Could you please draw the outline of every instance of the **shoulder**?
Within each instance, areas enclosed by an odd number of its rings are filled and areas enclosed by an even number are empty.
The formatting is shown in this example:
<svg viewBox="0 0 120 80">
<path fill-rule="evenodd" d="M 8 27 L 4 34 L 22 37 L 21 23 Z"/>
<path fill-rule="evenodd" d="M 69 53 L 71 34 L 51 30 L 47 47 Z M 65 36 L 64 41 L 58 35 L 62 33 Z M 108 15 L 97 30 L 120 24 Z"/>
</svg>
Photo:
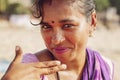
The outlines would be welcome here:
<svg viewBox="0 0 120 80">
<path fill-rule="evenodd" d="M 110 75 L 111 79 L 113 79 L 114 71 L 114 64 L 109 58 L 102 56 L 103 59 L 108 66 L 109 68 Z"/>
<path fill-rule="evenodd" d="M 23 55 L 22 62 L 23 63 L 37 62 L 42 61 L 48 61 L 53 60 L 53 55 L 46 49 L 44 49 L 44 50 L 36 52 L 37 53 L 27 53 Z"/>
<path fill-rule="evenodd" d="M 38 59 L 40 61 L 46 61 L 53 60 L 54 57 L 53 56 L 49 50 L 48 49 L 44 49 L 44 50 L 36 52 L 35 55 Z"/>
<path fill-rule="evenodd" d="M 21 62 L 24 63 L 28 63 L 35 62 L 39 62 L 39 61 L 35 55 L 31 53 L 28 53 L 24 54 Z"/>
<path fill-rule="evenodd" d="M 109 66 L 111 74 L 111 75 L 113 78 L 113 80 L 120 80 L 120 76 L 119 78 L 120 74 L 120 64 L 115 61 L 111 61 L 110 59 L 103 57 L 103 58 Z"/>
<path fill-rule="evenodd" d="M 98 64 L 99 62 L 101 69 L 102 70 L 104 75 L 107 76 L 105 75 L 109 76 L 110 80 L 113 80 L 114 71 L 114 67 L 113 60 L 112 62 L 109 58 L 105 57 L 98 52 L 93 50 L 93 55 L 95 55 L 95 58 Z"/>
</svg>

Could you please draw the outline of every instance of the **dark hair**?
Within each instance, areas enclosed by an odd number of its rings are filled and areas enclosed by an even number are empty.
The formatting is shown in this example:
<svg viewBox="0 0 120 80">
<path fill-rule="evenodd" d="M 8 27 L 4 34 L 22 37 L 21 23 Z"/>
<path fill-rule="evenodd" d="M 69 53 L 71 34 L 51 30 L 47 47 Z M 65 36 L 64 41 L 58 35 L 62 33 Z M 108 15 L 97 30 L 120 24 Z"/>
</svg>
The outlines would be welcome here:
<svg viewBox="0 0 120 80">
<path fill-rule="evenodd" d="M 67 4 L 73 5 L 71 4 L 75 3 L 76 7 L 80 8 L 80 12 L 81 10 L 83 14 L 84 13 L 86 15 L 87 19 L 95 9 L 95 5 L 93 0 L 62 0 L 60 1 L 65 1 L 69 3 Z M 39 18 L 43 17 L 43 4 L 45 3 L 49 3 L 51 5 L 53 0 L 36 0 L 35 4 L 33 5 L 35 10 L 35 12 L 33 12 L 37 15 L 34 15 L 35 18 Z"/>
</svg>

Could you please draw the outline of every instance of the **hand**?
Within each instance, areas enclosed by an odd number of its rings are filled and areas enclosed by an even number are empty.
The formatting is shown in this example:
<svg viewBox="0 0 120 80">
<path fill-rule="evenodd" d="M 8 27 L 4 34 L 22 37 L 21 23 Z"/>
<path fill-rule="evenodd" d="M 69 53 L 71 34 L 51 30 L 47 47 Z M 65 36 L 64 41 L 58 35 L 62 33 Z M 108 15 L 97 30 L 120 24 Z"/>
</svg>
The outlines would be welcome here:
<svg viewBox="0 0 120 80">
<path fill-rule="evenodd" d="M 66 69 L 66 65 L 65 64 L 61 64 L 60 61 L 47 61 L 43 62 L 29 63 L 21 63 L 22 58 L 23 54 L 22 49 L 18 46 L 16 46 L 15 52 L 16 50 L 16 55 L 14 59 L 11 63 L 8 69 L 5 74 L 2 78 L 1 80 L 40 80 L 40 75 L 48 75 L 54 73 L 58 71 L 64 70 Z"/>
</svg>

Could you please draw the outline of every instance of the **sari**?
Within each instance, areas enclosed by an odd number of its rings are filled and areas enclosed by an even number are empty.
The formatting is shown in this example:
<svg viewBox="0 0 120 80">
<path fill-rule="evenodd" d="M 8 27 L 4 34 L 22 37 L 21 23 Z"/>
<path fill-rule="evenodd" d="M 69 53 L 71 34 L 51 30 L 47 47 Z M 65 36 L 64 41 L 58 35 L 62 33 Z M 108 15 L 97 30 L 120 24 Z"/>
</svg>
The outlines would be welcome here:
<svg viewBox="0 0 120 80">
<path fill-rule="evenodd" d="M 86 50 L 87 57 L 85 66 L 82 73 L 82 80 L 113 80 L 113 72 L 114 72 L 113 70 L 114 66 L 112 62 L 108 59 L 102 56 L 96 51 L 92 50 L 88 48 Z M 29 54 L 25 54 L 23 57 L 22 62 L 23 63 L 38 62 L 39 62 L 39 61 L 35 55 L 30 53 L 27 53 Z M 40 78 L 40 80 L 49 80 L 45 75 L 41 75 Z"/>
</svg>

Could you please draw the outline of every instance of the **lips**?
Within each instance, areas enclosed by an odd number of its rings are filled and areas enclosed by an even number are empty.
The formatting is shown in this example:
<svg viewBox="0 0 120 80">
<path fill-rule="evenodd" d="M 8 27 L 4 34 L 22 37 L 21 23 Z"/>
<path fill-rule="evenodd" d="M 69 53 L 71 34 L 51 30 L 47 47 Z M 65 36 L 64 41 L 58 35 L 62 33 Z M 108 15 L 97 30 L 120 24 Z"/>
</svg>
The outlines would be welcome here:
<svg viewBox="0 0 120 80">
<path fill-rule="evenodd" d="M 58 54 L 62 54 L 67 52 L 69 49 L 70 48 L 64 47 L 56 47 L 55 49 L 54 47 L 54 52 Z"/>
</svg>

